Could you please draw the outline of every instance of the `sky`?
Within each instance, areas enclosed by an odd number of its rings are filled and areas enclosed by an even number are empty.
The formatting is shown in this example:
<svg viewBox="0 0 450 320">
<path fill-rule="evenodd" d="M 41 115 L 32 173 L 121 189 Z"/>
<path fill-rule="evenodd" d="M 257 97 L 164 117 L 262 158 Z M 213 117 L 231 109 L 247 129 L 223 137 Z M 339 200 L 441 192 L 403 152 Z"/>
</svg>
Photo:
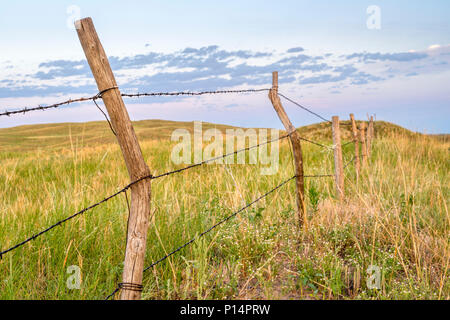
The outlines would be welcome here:
<svg viewBox="0 0 450 320">
<path fill-rule="evenodd" d="M 0 12 L 0 112 L 53 103 L 68 99 L 95 95 L 97 89 L 73 25 L 78 18 L 91 17 L 107 54 L 122 93 L 267 88 L 271 87 L 271 71 L 279 71 L 280 92 L 327 118 L 336 115 L 345 120 L 353 112 L 357 119 L 367 119 L 368 115 L 425 133 L 450 133 L 450 0 L 419 1 L 415 0 L 377 1 L 354 0 L 328 1 L 321 0 L 239 1 L 184 1 L 180 0 L 152 1 L 56 1 L 43 0 L 37 1 L 2 1 Z M 124 99 L 132 120 L 159 119 L 183 121 L 197 120 L 249 127 L 282 127 L 265 92 L 260 93 L 216 95 L 197 97 L 159 97 Z M 8 117 L 0 117 L 0 128 L 27 124 L 103 120 L 103 116 L 90 101 L 43 112 L 39 111 Z M 282 102 L 293 124 L 299 126 L 319 122 L 319 119 L 286 101 Z"/>
</svg>

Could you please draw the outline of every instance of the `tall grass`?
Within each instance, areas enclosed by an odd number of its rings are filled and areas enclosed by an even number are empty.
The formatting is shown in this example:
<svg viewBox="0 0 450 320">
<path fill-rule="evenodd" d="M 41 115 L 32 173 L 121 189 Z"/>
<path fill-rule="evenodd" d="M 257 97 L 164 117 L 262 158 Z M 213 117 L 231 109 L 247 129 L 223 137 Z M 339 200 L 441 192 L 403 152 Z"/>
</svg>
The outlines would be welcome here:
<svg viewBox="0 0 450 320">
<path fill-rule="evenodd" d="M 374 142 L 372 156 L 357 185 L 352 165 L 346 169 L 346 201 L 340 202 L 334 196 L 334 179 L 326 178 L 307 180 L 306 185 L 310 225 L 307 231 L 298 230 L 294 193 L 296 184 L 290 183 L 228 222 L 147 272 L 144 277 L 143 299 L 450 299 L 450 283 L 448 274 L 450 221 L 448 210 L 449 182 L 448 143 L 423 136 L 411 136 L 396 132 L 378 137 Z M 128 176 L 118 147 L 111 142 L 93 144 L 84 140 L 83 135 L 69 135 L 65 139 L 65 145 L 3 152 L 0 158 L 0 248 L 4 249 L 78 210 L 100 200 L 128 183 Z M 128 211 L 125 198 L 121 195 L 4 256 L 0 263 L 0 299 L 102 299 L 116 287 L 122 272 Z M 294 174 L 289 144 L 284 139 L 281 143 L 279 172 L 272 176 L 261 176 L 256 165 L 207 165 L 154 181 L 152 185 L 152 223 L 149 232 L 146 261 L 148 265 Z M 169 162 L 171 143 L 159 140 L 143 139 L 141 145 L 146 159 L 155 175 L 178 167 Z M 304 142 L 305 174 L 333 173 L 332 153 Z M 80 266 L 82 274 L 82 284 L 79 290 L 67 288 L 67 268 L 71 265 Z M 366 282 L 368 265 L 378 265 L 381 269 L 381 289 L 368 289 Z M 344 159 L 351 160 L 353 145 L 344 147 Z"/>
</svg>

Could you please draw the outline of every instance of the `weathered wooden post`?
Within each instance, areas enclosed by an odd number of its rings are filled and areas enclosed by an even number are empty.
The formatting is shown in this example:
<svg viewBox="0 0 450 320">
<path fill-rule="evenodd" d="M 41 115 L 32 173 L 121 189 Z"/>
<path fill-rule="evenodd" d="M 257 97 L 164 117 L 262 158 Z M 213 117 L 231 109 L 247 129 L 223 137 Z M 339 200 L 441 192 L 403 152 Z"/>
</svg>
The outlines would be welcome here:
<svg viewBox="0 0 450 320">
<path fill-rule="evenodd" d="M 367 151 L 366 140 L 365 135 L 366 137 L 366 126 L 365 122 L 361 122 L 360 127 L 360 135 L 361 145 L 362 163 L 362 167 L 366 167 L 367 163 Z"/>
<path fill-rule="evenodd" d="M 371 116 L 369 121 L 367 133 L 367 156 L 369 157 L 371 156 L 373 137 L 373 116 Z"/>
<path fill-rule="evenodd" d="M 357 129 L 356 122 L 354 116 L 354 114 L 350 114 L 351 123 L 352 127 L 352 133 L 355 146 L 355 159 L 356 177 L 357 181 L 359 180 L 360 166 L 359 147 L 358 131 Z"/>
<path fill-rule="evenodd" d="M 344 197 L 344 173 L 343 169 L 342 150 L 340 130 L 339 121 L 339 116 L 332 116 L 332 133 L 334 149 L 335 176 L 336 186 L 336 191 L 338 196 L 341 201 Z"/>
<path fill-rule="evenodd" d="M 107 57 L 97 34 L 91 18 L 86 18 L 75 22 L 77 33 L 91 70 L 96 81 L 99 92 L 103 92 L 102 97 L 118 140 L 128 171 L 131 182 L 150 175 L 150 171 L 144 160 L 139 144 L 112 71 Z M 124 265 L 121 300 L 137 300 L 141 298 L 141 290 L 148 228 L 149 224 L 151 193 L 151 179 L 145 179 L 131 186 L 131 200 L 130 215 L 128 221 L 127 241 Z"/>
<path fill-rule="evenodd" d="M 295 172 L 296 176 L 296 199 L 298 212 L 299 224 L 306 229 L 307 227 L 307 216 L 304 192 L 304 181 L 303 160 L 302 155 L 301 140 L 298 132 L 289 119 L 281 103 L 281 101 L 278 95 L 278 72 L 274 71 L 272 75 L 273 82 L 271 90 L 269 92 L 269 97 L 277 114 L 279 117 L 289 135 L 291 144 L 293 151 Z"/>
</svg>

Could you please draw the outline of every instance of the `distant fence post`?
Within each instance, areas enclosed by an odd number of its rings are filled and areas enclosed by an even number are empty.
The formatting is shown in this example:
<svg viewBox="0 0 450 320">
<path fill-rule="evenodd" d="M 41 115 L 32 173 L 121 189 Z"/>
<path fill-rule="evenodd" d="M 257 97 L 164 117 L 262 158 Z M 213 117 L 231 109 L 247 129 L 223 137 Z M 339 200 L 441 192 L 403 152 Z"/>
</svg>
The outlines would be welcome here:
<svg viewBox="0 0 450 320">
<path fill-rule="evenodd" d="M 118 88 L 106 54 L 99 39 L 91 18 L 86 18 L 75 22 L 77 33 L 91 70 L 96 81 L 99 92 L 103 92 L 102 98 L 106 107 L 118 140 L 128 171 L 131 180 L 134 181 L 150 175 L 150 170 L 145 162 L 135 133 L 132 124 Z M 151 180 L 144 179 L 130 187 L 131 193 L 131 208 L 128 222 L 127 241 L 124 266 L 121 296 L 121 300 L 137 300 L 141 298 L 140 289 L 142 285 L 143 271 L 150 212 Z"/>
<path fill-rule="evenodd" d="M 362 163 L 362 167 L 366 167 L 367 161 L 367 154 L 366 137 L 366 124 L 365 122 L 361 122 L 360 127 L 360 135 L 361 145 Z"/>
<path fill-rule="evenodd" d="M 339 198 L 341 201 L 344 197 L 344 178 L 343 169 L 342 150 L 340 130 L 339 121 L 339 116 L 332 116 L 332 131 L 334 150 L 335 175 L 336 185 L 336 191 Z"/>
<path fill-rule="evenodd" d="M 293 151 L 295 172 L 296 176 L 296 197 L 299 222 L 300 226 L 307 228 L 307 215 L 304 194 L 304 180 L 303 161 L 301 143 L 299 134 L 289 119 L 281 103 L 278 93 L 278 72 L 274 71 L 272 75 L 273 82 L 271 90 L 269 92 L 269 98 L 271 101 L 275 110 L 289 135 Z"/>
<path fill-rule="evenodd" d="M 355 148 L 355 161 L 356 177 L 357 181 L 359 180 L 360 166 L 359 146 L 358 132 L 355 119 L 354 116 L 354 114 L 350 114 L 351 123 L 352 127 L 352 132 Z"/>
<path fill-rule="evenodd" d="M 371 156 L 373 137 L 373 116 L 371 116 L 369 121 L 367 133 L 367 156 L 369 157 Z"/>
</svg>

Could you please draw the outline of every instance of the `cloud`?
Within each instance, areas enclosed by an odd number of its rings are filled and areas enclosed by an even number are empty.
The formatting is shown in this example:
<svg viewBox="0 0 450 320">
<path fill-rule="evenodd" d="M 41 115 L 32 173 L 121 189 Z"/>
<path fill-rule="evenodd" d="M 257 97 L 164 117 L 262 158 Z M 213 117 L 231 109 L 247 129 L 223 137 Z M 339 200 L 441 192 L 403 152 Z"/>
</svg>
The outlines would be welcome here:
<svg viewBox="0 0 450 320">
<path fill-rule="evenodd" d="M 406 62 L 423 59 L 427 58 L 428 54 L 424 53 L 412 52 L 405 52 L 401 53 L 388 53 L 384 54 L 378 53 L 355 53 L 346 56 L 346 59 L 349 60 L 357 58 L 360 61 L 368 62 L 373 61 L 389 61 L 402 62 Z"/>
<path fill-rule="evenodd" d="M 291 48 L 287 50 L 287 53 L 297 53 L 302 52 L 305 50 L 301 47 L 293 47 L 295 48 Z"/>
<path fill-rule="evenodd" d="M 433 45 L 432 45 L 428 47 L 428 50 L 432 50 L 441 48 L 441 45 L 437 44 Z"/>
<path fill-rule="evenodd" d="M 322 74 L 317 76 L 307 77 L 301 77 L 300 84 L 311 84 L 330 83 L 341 82 L 346 80 L 350 80 L 351 84 L 360 85 L 367 84 L 370 82 L 380 81 L 384 79 L 383 78 L 369 74 L 365 72 L 359 70 L 353 66 L 348 64 L 346 65 L 336 67 L 332 70 L 335 74 Z"/>
<path fill-rule="evenodd" d="M 156 91 L 213 90 L 244 86 L 259 87 L 270 87 L 271 71 L 279 71 L 279 83 L 294 85 L 305 84 L 314 86 L 329 83 L 336 83 L 342 85 L 364 85 L 402 76 L 412 76 L 411 70 L 418 67 L 417 62 L 422 66 L 421 73 L 444 72 L 449 61 L 448 54 L 450 46 L 422 52 L 378 53 L 365 52 L 339 56 L 328 53 L 321 55 L 306 54 L 303 47 L 294 47 L 280 53 L 265 51 L 239 50 L 225 50 L 216 45 L 210 45 L 197 48 L 189 47 L 170 53 L 163 53 L 151 51 L 144 54 L 121 57 L 108 57 L 122 91 Z M 89 66 L 85 60 L 66 60 L 60 59 L 40 63 L 33 73 L 27 75 L 5 77 L 9 80 L 0 82 L 0 97 L 25 97 L 54 95 L 93 94 L 97 90 Z M 11 74 L 11 70 L 3 67 L 3 72 Z"/>
<path fill-rule="evenodd" d="M 133 56 L 119 57 L 109 57 L 110 64 L 116 75 L 122 89 L 141 87 L 149 88 L 153 91 L 197 90 L 211 90 L 242 85 L 269 85 L 271 72 L 277 70 L 280 75 L 280 83 L 293 83 L 297 80 L 296 76 L 301 71 L 317 72 L 332 69 L 325 62 L 315 62 L 323 57 L 299 54 L 303 49 L 298 47 L 289 50 L 296 55 L 274 57 L 272 52 L 267 52 L 244 50 L 224 50 L 215 45 L 198 48 L 189 47 L 173 53 L 164 53 L 150 52 Z M 28 75 L 30 82 L 41 82 L 40 85 L 21 86 L 11 89 L 11 94 L 28 96 L 37 94 L 74 93 L 94 86 L 81 85 L 81 83 L 92 82 L 92 74 L 86 61 L 82 60 L 75 61 L 69 60 L 56 60 L 40 63 L 38 69 L 35 73 Z M 63 81 L 67 83 L 70 78 L 70 84 L 79 86 L 78 90 L 64 87 Z M 250 59 L 259 59 L 260 63 L 256 65 L 250 63 Z M 0 93 L 0 96 L 8 95 L 8 91 L 5 87 Z M 141 74 L 138 70 L 145 70 Z"/>
<path fill-rule="evenodd" d="M 36 78 L 42 80 L 47 80 L 72 76 L 78 76 L 80 75 L 87 76 L 91 73 L 87 62 L 82 60 L 78 61 L 59 60 L 55 60 L 55 61 L 40 63 L 39 68 L 47 69 L 47 71 L 39 71 L 31 77 Z"/>
</svg>

